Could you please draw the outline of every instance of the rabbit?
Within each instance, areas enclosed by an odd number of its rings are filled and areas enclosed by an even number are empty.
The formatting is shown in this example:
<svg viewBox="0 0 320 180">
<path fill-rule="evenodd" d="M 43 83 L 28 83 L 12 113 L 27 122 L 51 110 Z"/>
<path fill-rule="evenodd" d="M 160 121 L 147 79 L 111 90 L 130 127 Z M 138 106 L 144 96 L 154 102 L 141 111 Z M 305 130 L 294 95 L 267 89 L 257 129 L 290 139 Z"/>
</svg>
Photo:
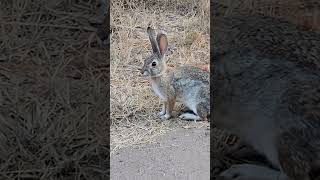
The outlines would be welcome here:
<svg viewBox="0 0 320 180">
<path fill-rule="evenodd" d="M 163 102 L 162 110 L 159 114 L 162 119 L 168 119 L 171 117 L 175 102 L 180 102 L 193 112 L 191 113 L 184 113 L 179 116 L 181 119 L 198 121 L 196 120 L 208 120 L 210 109 L 210 93 L 209 78 L 210 80 L 209 72 L 201 68 L 192 66 L 183 66 L 176 68 L 169 68 L 166 63 L 165 57 L 168 47 L 168 42 L 166 32 L 160 31 L 156 36 L 155 30 L 148 26 L 147 31 L 152 49 L 152 53 L 149 57 L 145 59 L 144 63 L 140 71 L 143 76 L 149 77 L 152 88 L 154 92 Z"/>
<path fill-rule="evenodd" d="M 212 122 L 216 127 L 237 135 L 243 141 L 265 156 L 273 167 L 267 167 L 250 164 L 236 164 L 221 173 L 221 177 L 234 180 L 315 180 L 315 174 L 320 171 L 320 45 L 320 34 L 304 31 L 298 26 L 283 20 L 259 15 L 223 15 L 223 13 L 217 13 L 219 6 L 213 5 L 213 11 L 217 14 L 214 18 L 213 38 L 212 42 L 213 52 L 211 62 L 213 66 L 211 87 L 213 91 L 212 106 Z"/>
</svg>

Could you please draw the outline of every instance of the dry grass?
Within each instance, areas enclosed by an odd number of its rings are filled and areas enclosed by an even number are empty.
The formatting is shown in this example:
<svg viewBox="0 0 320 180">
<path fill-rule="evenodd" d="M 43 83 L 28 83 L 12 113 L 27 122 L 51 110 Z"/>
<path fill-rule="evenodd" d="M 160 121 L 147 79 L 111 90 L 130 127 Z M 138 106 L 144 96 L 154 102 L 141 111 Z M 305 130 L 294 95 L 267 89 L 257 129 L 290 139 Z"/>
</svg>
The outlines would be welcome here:
<svg viewBox="0 0 320 180">
<path fill-rule="evenodd" d="M 305 27 L 306 29 L 311 30 L 320 31 L 320 13 L 319 9 L 320 3 L 318 0 L 240 0 L 236 1 L 224 0 L 220 0 L 216 2 L 218 2 L 228 6 L 228 10 L 227 10 L 226 14 L 232 14 L 233 10 L 237 9 L 247 13 L 261 13 L 267 16 L 270 16 L 278 18 L 283 18 L 293 23 L 301 25 Z"/>
<path fill-rule="evenodd" d="M 153 142 L 156 137 L 178 127 L 207 126 L 210 124 L 201 122 L 196 123 L 192 122 L 184 122 L 175 118 L 167 121 L 156 121 L 160 118 L 155 114 L 160 111 L 160 103 L 159 98 L 155 96 L 151 89 L 147 80 L 141 77 L 138 68 L 141 67 L 145 57 L 150 53 L 151 46 L 146 32 L 146 28 L 149 23 L 154 27 L 166 30 L 168 34 L 170 52 L 167 57 L 169 66 L 176 66 L 184 64 L 193 64 L 198 63 L 205 64 L 209 64 L 209 0 L 203 0 L 197 1 L 193 0 L 181 1 L 183 0 L 151 1 L 139 1 L 121 0 L 121 1 L 111 1 L 111 28 L 113 32 L 111 40 L 111 97 L 110 101 L 111 105 L 111 117 L 112 121 L 111 130 L 111 144 L 112 152 L 115 152 L 119 148 L 136 144 Z"/>
<path fill-rule="evenodd" d="M 21 179 L 25 180 L 52 179 L 70 179 L 74 180 L 91 179 L 106 179 L 108 174 L 108 136 L 106 116 L 107 112 L 107 73 L 106 52 L 98 46 L 95 28 L 88 22 L 97 23 L 99 19 L 95 1 L 85 2 L 86 1 L 39 0 L 27 1 L 15 0 L 13 1 L 1 1 L 0 6 L 1 11 L 0 16 L 0 113 L 0 179 Z"/>
</svg>

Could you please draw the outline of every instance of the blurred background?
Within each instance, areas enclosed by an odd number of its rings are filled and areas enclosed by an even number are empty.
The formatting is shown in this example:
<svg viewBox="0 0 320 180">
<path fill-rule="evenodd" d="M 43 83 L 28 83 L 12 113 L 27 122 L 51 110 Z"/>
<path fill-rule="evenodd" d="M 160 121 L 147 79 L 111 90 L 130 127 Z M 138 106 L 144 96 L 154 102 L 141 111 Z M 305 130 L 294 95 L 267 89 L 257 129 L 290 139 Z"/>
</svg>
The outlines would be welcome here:
<svg viewBox="0 0 320 180">
<path fill-rule="evenodd" d="M 16 179 L 25 180 L 52 179 L 77 180 L 107 179 L 109 171 L 109 136 L 107 115 L 109 107 L 108 102 L 108 69 L 107 56 L 103 43 L 103 30 L 105 18 L 105 6 L 101 1 L 89 0 L 12 0 L 0 2 L 0 139 L 0 179 Z"/>
</svg>

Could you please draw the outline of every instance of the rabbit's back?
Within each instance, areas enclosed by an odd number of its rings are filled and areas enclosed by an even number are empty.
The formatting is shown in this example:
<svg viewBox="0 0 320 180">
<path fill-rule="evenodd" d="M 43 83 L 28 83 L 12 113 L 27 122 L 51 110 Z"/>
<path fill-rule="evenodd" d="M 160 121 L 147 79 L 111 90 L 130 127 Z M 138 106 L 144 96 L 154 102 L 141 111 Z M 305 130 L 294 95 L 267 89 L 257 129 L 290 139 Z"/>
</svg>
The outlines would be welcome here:
<svg viewBox="0 0 320 180">
<path fill-rule="evenodd" d="M 196 89 L 200 88 L 209 93 L 210 90 L 209 85 L 210 80 L 210 76 L 209 72 L 206 71 L 196 67 L 190 66 L 181 66 L 174 71 L 172 75 L 171 81 L 170 85 L 171 84 L 175 90 L 176 95 L 181 97 L 186 93 L 192 93 Z"/>
<path fill-rule="evenodd" d="M 175 70 L 174 75 L 175 80 L 182 79 L 190 79 L 203 82 L 204 83 L 209 83 L 210 79 L 210 75 L 209 72 L 197 67 L 193 66 L 182 66 L 180 67 L 179 67 Z"/>
<path fill-rule="evenodd" d="M 199 103 L 204 103 L 205 112 L 209 112 L 210 108 L 210 89 L 209 84 L 210 80 L 210 76 L 209 72 L 199 68 L 191 66 L 181 66 L 174 71 L 171 77 L 171 85 L 174 90 L 177 100 L 183 103 L 187 106 L 193 111 L 197 111 L 195 106 Z"/>
</svg>

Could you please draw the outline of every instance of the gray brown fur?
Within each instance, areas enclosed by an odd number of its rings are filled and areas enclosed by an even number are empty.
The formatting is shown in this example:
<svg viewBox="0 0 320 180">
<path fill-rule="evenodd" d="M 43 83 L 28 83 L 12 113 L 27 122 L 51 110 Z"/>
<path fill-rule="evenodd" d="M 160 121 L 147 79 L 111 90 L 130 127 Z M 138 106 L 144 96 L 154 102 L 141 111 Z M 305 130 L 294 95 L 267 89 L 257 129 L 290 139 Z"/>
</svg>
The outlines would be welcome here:
<svg viewBox="0 0 320 180">
<path fill-rule="evenodd" d="M 147 32 L 148 32 L 153 52 L 145 61 L 143 66 L 141 69 L 141 73 L 150 78 L 150 82 L 155 94 L 159 96 L 163 102 L 164 111 L 159 112 L 163 119 L 167 119 L 171 117 L 175 102 L 181 102 L 191 110 L 195 115 L 183 113 L 179 118 L 186 119 L 201 120 L 206 120 L 210 113 L 210 90 L 209 81 L 210 77 L 208 72 L 199 68 L 191 66 L 184 66 L 176 68 L 168 68 L 165 59 L 165 55 L 168 44 L 166 35 L 162 30 L 156 35 L 155 31 L 148 26 Z M 153 62 L 156 66 L 151 66 Z"/>
<path fill-rule="evenodd" d="M 252 165 L 234 166 L 226 171 L 221 175 L 233 179 L 268 179 L 313 180 L 312 173 L 320 171 L 320 65 L 320 35 L 314 32 L 303 31 L 300 27 L 278 19 L 257 15 L 244 16 L 240 14 L 236 16 L 223 16 L 222 8 L 217 4 L 213 10 L 216 14 L 213 42 L 214 62 L 213 83 L 212 87 L 214 91 L 213 112 L 213 122 L 216 126 L 234 133 L 268 158 L 275 168 L 273 170 L 265 168 L 264 170 L 268 175 L 262 176 L 260 172 L 255 174 L 259 168 Z M 230 176 L 237 174 L 237 178 Z"/>
</svg>

